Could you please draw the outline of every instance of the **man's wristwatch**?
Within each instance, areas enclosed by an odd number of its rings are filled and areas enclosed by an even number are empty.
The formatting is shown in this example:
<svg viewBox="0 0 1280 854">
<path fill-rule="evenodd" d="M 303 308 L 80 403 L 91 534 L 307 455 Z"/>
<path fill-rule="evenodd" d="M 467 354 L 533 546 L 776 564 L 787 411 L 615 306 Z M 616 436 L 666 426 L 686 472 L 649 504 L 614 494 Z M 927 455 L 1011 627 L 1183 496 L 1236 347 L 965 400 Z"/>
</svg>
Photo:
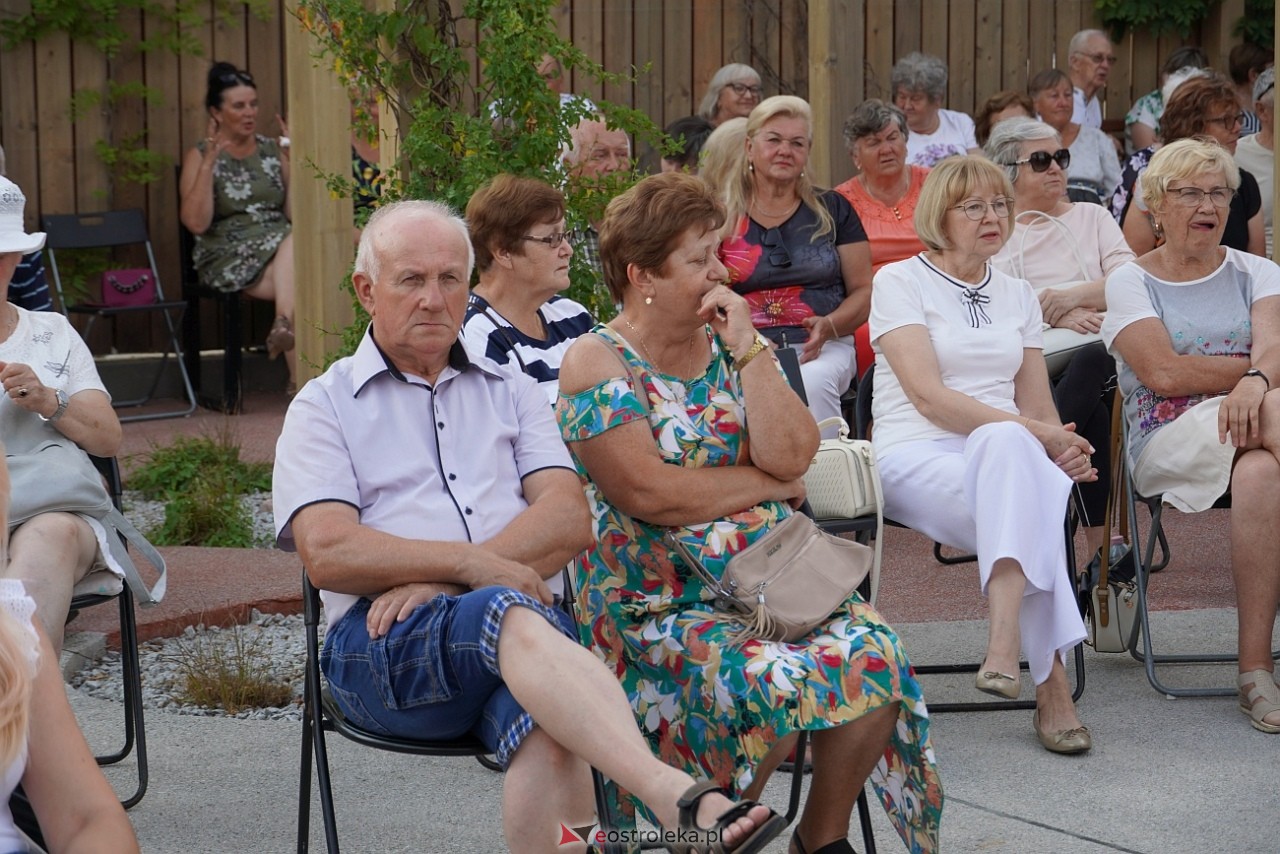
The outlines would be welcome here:
<svg viewBox="0 0 1280 854">
<path fill-rule="evenodd" d="M 1267 390 L 1269 391 L 1271 387 L 1268 377 L 1260 370 L 1256 368 L 1251 368 L 1244 373 L 1242 378 L 1245 377 L 1258 377 L 1262 379 L 1266 385 Z"/>
<path fill-rule="evenodd" d="M 55 396 L 58 404 L 56 410 L 51 416 L 47 417 L 41 414 L 37 413 L 43 422 L 50 423 L 55 423 L 63 417 L 69 405 L 69 397 L 65 391 L 61 389 L 55 389 Z"/>
</svg>

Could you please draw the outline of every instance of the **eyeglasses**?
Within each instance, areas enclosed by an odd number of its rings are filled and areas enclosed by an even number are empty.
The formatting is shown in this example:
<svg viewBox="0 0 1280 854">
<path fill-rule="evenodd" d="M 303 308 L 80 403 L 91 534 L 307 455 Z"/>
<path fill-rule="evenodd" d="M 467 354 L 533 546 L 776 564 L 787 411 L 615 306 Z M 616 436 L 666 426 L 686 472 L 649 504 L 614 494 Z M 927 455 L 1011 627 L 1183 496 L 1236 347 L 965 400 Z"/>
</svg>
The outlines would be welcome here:
<svg viewBox="0 0 1280 854">
<path fill-rule="evenodd" d="M 763 87 L 759 85 L 751 85 L 734 82 L 729 82 L 728 86 L 739 96 L 748 94 L 749 93 L 758 98 L 763 94 Z"/>
<path fill-rule="evenodd" d="M 1191 208 L 1199 207 L 1207 195 L 1215 207 L 1227 208 L 1235 196 L 1236 191 L 1226 187 L 1217 187 L 1207 191 L 1193 187 L 1186 187 L 1182 188 L 1168 188 L 1166 193 L 1181 206 Z"/>
<path fill-rule="evenodd" d="M 1117 63 L 1118 59 L 1116 55 L 1099 52 L 1095 53 L 1078 52 L 1079 55 L 1089 59 L 1094 63 L 1100 65 L 1104 64 L 1113 65 Z"/>
<path fill-rule="evenodd" d="M 1067 170 L 1071 161 L 1070 151 L 1063 147 L 1052 154 L 1042 150 L 1033 152 L 1025 159 L 1013 161 L 1015 166 L 1029 164 L 1034 172 L 1041 173 L 1049 169 L 1051 162 L 1056 162 L 1063 171 Z"/>
<path fill-rule="evenodd" d="M 520 238 L 523 240 L 537 242 L 541 243 L 552 249 L 558 248 L 562 242 L 570 242 L 570 232 L 557 232 L 546 236 L 538 237 L 540 236 L 525 235 Z"/>
<path fill-rule="evenodd" d="M 952 208 L 963 211 L 966 217 L 972 221 L 979 222 L 984 218 L 989 207 L 996 217 L 1002 219 L 1008 217 L 1010 210 L 1010 200 L 1006 198 L 999 198 L 989 202 L 981 200 L 971 200 L 961 204 L 952 206 Z"/>
<path fill-rule="evenodd" d="M 1226 129 L 1242 126 L 1246 119 L 1246 115 L 1243 111 L 1238 113 L 1226 115 L 1205 120 L 1207 124 L 1221 124 Z"/>
<path fill-rule="evenodd" d="M 792 258 L 778 228 L 774 227 L 765 231 L 761 240 L 762 247 L 768 250 L 768 260 L 772 266 L 786 268 L 792 265 Z"/>
</svg>

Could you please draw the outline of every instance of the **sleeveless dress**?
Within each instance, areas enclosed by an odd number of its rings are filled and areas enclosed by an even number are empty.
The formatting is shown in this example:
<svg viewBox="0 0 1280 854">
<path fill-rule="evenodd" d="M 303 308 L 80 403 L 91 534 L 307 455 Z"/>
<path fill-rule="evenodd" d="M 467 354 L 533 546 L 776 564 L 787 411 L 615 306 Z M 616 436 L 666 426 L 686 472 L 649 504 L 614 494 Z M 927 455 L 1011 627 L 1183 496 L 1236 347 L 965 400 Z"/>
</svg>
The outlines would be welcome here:
<svg viewBox="0 0 1280 854">
<path fill-rule="evenodd" d="M 196 235 L 193 262 L 203 286 L 223 292 L 243 291 L 255 284 L 292 227 L 284 213 L 286 194 L 278 145 L 275 140 L 258 134 L 256 151 L 240 160 L 223 151 L 215 162 L 213 176 L 214 210 L 212 223 L 204 234 Z M 203 154 L 206 143 L 202 140 L 195 147 Z"/>
<path fill-rule="evenodd" d="M 929 736 L 929 717 L 916 678 L 893 630 L 856 594 L 807 637 L 794 643 L 731 639 L 739 624 L 714 618 L 713 597 L 664 542 L 660 529 L 622 514 L 606 500 L 575 457 L 595 523 L 596 544 L 579 559 L 576 572 L 583 637 L 616 673 L 630 700 L 641 730 L 659 759 L 739 793 L 752 783 L 755 767 L 778 739 L 794 731 L 827 729 L 854 720 L 889 703 L 900 703 L 899 721 L 887 750 L 872 774 L 872 782 L 892 823 L 911 852 L 936 851 L 943 793 Z M 746 454 L 747 429 L 742 393 L 728 353 L 708 328 L 713 357 L 705 375 L 688 383 L 653 371 L 612 329 L 596 327 L 637 371 L 652 406 L 651 430 L 665 464 L 692 467 L 736 465 Z M 646 418 L 628 378 L 616 378 L 558 400 L 557 415 L 566 442 L 585 440 L 620 425 Z M 767 502 L 706 524 L 674 529 L 678 537 L 701 554 L 710 573 L 721 574 L 728 560 L 793 511 L 783 502 Z"/>
</svg>

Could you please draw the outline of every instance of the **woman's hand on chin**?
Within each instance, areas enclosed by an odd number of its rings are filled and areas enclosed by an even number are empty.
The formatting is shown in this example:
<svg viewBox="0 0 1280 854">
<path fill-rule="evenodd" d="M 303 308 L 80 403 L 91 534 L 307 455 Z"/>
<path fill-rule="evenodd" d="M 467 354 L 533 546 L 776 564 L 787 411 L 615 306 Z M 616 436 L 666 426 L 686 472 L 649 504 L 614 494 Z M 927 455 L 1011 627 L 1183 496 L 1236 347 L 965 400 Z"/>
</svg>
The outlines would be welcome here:
<svg viewBox="0 0 1280 854">
<path fill-rule="evenodd" d="M 745 299 L 722 284 L 715 286 L 705 294 L 697 312 L 698 316 L 703 322 L 708 323 L 736 358 L 740 356 L 752 346 L 757 334 L 751 320 L 750 308 Z"/>
</svg>

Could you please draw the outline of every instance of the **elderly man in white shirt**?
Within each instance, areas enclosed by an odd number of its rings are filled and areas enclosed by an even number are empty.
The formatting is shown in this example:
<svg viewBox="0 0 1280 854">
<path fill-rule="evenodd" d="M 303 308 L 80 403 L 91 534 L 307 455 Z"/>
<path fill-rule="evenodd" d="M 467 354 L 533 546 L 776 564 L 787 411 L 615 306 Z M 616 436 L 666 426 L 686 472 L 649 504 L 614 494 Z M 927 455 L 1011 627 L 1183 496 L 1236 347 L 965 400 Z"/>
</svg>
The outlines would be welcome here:
<svg viewBox="0 0 1280 854">
<path fill-rule="evenodd" d="M 1074 105 L 1072 121 L 1085 126 L 1102 128 L 1102 111 L 1097 94 L 1105 87 L 1111 70 L 1117 61 L 1112 43 L 1102 30 L 1091 29 L 1077 32 L 1070 41 L 1068 51 L 1068 72 L 1074 88 Z"/>
<path fill-rule="evenodd" d="M 502 822 L 510 851 L 560 851 L 561 826 L 591 825 L 593 800 L 588 765 L 593 765 L 642 800 L 665 828 L 713 827 L 727 850 L 756 851 L 781 831 L 782 820 L 765 807 L 740 801 L 655 759 L 640 734 L 622 687 L 601 661 L 575 641 L 570 620 L 553 605 L 546 581 L 590 543 L 591 529 L 583 491 L 543 395 L 529 377 L 468 356 L 459 339 L 474 258 L 465 223 L 446 207 L 430 201 L 405 201 L 379 208 L 362 233 L 353 280 L 357 294 L 373 320 L 358 350 L 302 389 L 290 407 L 277 448 L 274 488 L 278 546 L 298 551 L 326 606 L 327 633 L 321 666 L 344 714 L 364 729 L 401 736 L 445 739 L 471 732 L 481 739 L 506 769 Z"/>
</svg>

